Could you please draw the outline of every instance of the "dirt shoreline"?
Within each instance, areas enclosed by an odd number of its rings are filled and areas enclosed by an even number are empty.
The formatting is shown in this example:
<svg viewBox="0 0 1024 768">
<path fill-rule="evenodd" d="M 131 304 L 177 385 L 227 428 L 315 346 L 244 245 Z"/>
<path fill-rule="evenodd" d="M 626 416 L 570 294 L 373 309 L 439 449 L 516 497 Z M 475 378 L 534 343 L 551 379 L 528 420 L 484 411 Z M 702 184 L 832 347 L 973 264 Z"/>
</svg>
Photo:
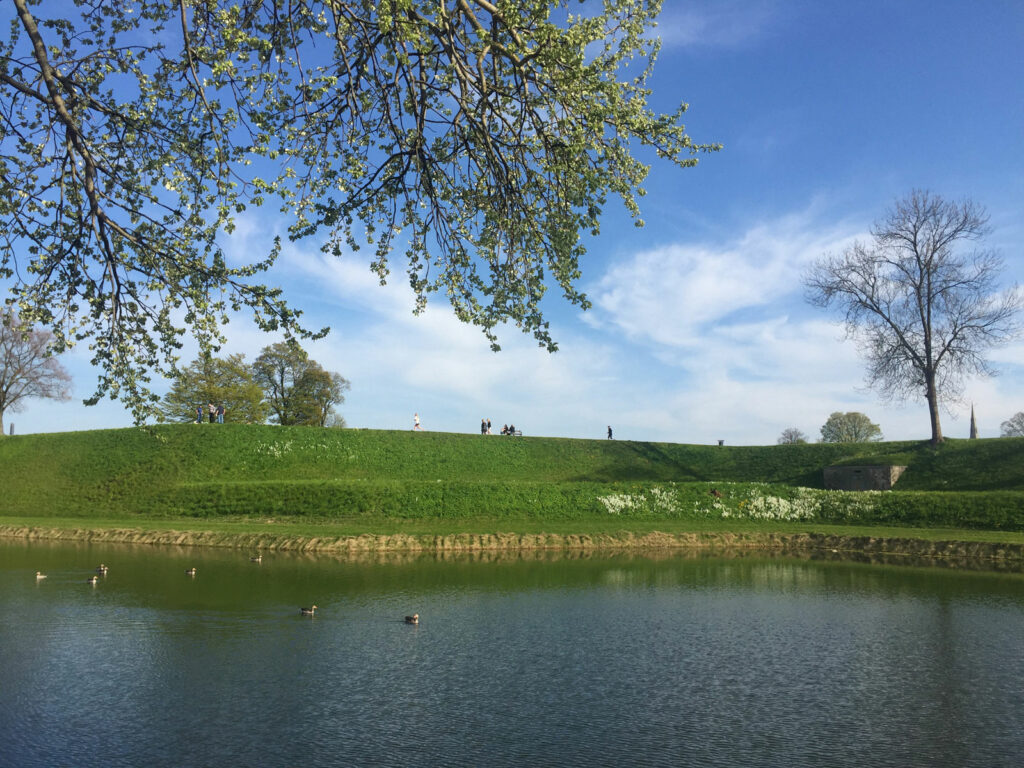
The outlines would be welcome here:
<svg viewBox="0 0 1024 768">
<path fill-rule="evenodd" d="M 1018 544 L 949 540 L 935 541 L 902 537 L 862 537 L 812 533 L 665 533 L 661 532 L 578 535 L 533 534 L 369 535 L 330 537 L 307 537 L 254 533 L 220 533 L 201 531 L 156 531 L 131 528 L 99 529 L 0 525 L 0 537 L 36 541 L 67 541 L 234 548 L 246 550 L 361 555 L 393 553 L 451 555 L 485 553 L 572 553 L 627 552 L 647 554 L 692 550 L 705 554 L 736 552 L 809 557 L 829 557 L 866 562 L 930 562 L 947 566 L 1007 570 L 1024 570 L 1024 545 Z"/>
</svg>

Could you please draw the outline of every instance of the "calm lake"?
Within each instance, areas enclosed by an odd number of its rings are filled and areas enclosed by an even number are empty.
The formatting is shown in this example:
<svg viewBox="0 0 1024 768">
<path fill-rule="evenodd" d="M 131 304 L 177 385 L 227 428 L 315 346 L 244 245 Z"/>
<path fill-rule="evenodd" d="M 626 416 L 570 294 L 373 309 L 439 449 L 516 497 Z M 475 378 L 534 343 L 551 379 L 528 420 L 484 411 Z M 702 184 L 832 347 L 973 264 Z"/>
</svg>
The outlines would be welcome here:
<svg viewBox="0 0 1024 768">
<path fill-rule="evenodd" d="M 437 558 L 426 556 L 358 560 L 266 553 L 258 564 L 239 551 L 0 541 L 0 766 L 514 766 L 1020 766 L 1024 761 L 1024 575 L 915 566 L 887 566 L 749 555 L 732 559 L 685 554 L 648 558 L 634 556 Z M 101 562 L 110 568 L 94 587 L 86 582 Z M 299 607 L 316 603 L 316 616 L 301 616 Z M 421 616 L 415 627 L 402 619 L 413 612 Z"/>
</svg>

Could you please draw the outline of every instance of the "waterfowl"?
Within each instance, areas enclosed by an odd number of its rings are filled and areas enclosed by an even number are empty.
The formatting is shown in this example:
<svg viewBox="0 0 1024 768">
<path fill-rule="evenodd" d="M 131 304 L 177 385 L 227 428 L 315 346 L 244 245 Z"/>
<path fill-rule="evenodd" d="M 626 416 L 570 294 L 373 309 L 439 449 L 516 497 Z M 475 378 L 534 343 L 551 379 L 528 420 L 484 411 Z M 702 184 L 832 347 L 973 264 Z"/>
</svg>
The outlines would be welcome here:
<svg viewBox="0 0 1024 768">
<path fill-rule="evenodd" d="M 185 572 L 186 575 L 195 576 L 197 572 L 197 568 L 193 567 L 192 568 L 186 569 Z"/>
<path fill-rule="evenodd" d="M 93 575 L 86 580 L 86 582 L 93 585 L 97 584 L 99 580 L 98 576 Z"/>
<path fill-rule="evenodd" d="M 37 570 L 36 575 L 36 581 L 40 580 L 45 579 L 47 578 L 46 574 L 44 574 Z"/>
<path fill-rule="evenodd" d="M 106 565 L 101 563 L 96 569 L 96 572 L 99 574 L 106 575 L 109 569 Z"/>
<path fill-rule="evenodd" d="M 251 557 L 250 556 L 250 561 L 256 563 L 261 563 L 262 559 L 262 555 L 256 555 Z"/>
<path fill-rule="evenodd" d="M 301 607 L 299 612 L 303 615 L 314 615 L 316 610 L 318 606 L 314 604 L 310 607 Z"/>
<path fill-rule="evenodd" d="M 418 613 L 410 616 L 405 616 L 405 623 L 412 624 L 419 624 L 419 617 Z"/>
</svg>

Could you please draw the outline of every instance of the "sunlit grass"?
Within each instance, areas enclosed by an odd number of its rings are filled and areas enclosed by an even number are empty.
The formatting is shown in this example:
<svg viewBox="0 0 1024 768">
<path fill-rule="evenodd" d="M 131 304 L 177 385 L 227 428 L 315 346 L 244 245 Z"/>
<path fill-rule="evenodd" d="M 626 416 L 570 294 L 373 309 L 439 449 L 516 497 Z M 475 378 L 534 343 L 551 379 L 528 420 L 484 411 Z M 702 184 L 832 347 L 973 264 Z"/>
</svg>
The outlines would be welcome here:
<svg viewBox="0 0 1024 768">
<path fill-rule="evenodd" d="M 849 527 L 867 536 L 955 536 L 962 540 L 1000 529 L 987 540 L 1016 541 L 1024 529 L 1024 439 L 952 440 L 937 448 L 923 442 L 740 447 L 371 430 L 331 430 L 265 426 L 188 424 L 157 427 L 8 437 L 0 441 L 0 524 L 23 520 L 53 527 L 146 527 L 150 529 L 213 531 L 273 530 L 296 536 L 420 535 L 483 532 L 583 534 L 625 531 L 708 532 L 836 531 Z M 837 463 L 899 463 L 909 466 L 893 492 L 847 495 L 821 490 L 824 467 Z"/>
</svg>

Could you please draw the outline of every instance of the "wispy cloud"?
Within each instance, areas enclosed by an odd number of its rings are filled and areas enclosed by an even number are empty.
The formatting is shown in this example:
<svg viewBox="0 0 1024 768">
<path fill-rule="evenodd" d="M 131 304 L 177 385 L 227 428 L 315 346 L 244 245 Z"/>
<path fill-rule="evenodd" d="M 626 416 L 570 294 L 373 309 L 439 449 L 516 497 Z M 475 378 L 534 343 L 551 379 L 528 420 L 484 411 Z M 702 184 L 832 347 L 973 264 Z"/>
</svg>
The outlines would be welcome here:
<svg viewBox="0 0 1024 768">
<path fill-rule="evenodd" d="M 788 217 L 778 222 L 754 226 L 733 241 L 725 244 L 672 244 L 639 253 L 609 269 L 590 291 L 595 307 L 592 322 L 617 326 L 634 339 L 668 347 L 700 346 L 712 327 L 720 334 L 727 334 L 732 326 L 748 324 L 751 313 L 772 306 L 771 315 L 777 315 L 780 302 L 802 306 L 801 274 L 808 264 L 823 253 L 843 249 L 859 234 L 844 224 L 815 228 L 808 213 Z"/>
<path fill-rule="evenodd" d="M 706 0 L 698 3 L 666 3 L 660 17 L 656 32 L 665 47 L 697 47 L 734 48 L 749 44 L 762 38 L 778 25 L 785 10 L 781 4 L 772 0 L 756 0 L 752 2 Z"/>
</svg>

